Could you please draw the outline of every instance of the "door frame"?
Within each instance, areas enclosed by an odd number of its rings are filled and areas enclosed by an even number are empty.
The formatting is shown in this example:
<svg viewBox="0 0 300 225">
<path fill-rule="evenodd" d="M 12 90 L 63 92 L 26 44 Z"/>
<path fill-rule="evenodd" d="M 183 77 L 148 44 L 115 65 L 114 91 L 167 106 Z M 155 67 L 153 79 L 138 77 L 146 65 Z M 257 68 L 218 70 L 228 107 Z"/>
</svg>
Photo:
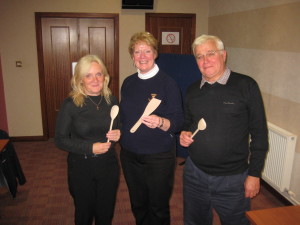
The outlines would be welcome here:
<svg viewBox="0 0 300 225">
<path fill-rule="evenodd" d="M 48 140 L 49 138 L 47 116 L 46 103 L 45 82 L 45 78 L 43 54 L 42 29 L 42 18 L 90 18 L 100 19 L 101 18 L 108 18 L 114 20 L 114 44 L 115 48 L 114 57 L 114 68 L 116 80 L 114 81 L 116 85 L 112 91 L 114 93 L 119 93 L 119 15 L 111 13 L 67 13 L 45 12 L 35 12 L 36 36 L 37 47 L 38 63 L 39 81 L 40 89 L 40 103 L 41 105 L 42 119 L 43 135 L 40 140 Z"/>
</svg>

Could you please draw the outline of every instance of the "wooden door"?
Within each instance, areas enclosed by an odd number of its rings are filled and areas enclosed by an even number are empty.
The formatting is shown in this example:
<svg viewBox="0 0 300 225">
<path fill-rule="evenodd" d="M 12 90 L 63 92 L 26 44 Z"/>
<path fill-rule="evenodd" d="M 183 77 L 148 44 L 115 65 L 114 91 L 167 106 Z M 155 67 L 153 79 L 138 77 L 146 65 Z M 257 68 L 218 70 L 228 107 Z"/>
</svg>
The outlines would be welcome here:
<svg viewBox="0 0 300 225">
<path fill-rule="evenodd" d="M 195 34 L 196 16 L 195 14 L 189 14 L 167 13 L 146 13 L 146 31 L 147 31 L 153 34 L 155 38 L 159 41 L 159 53 L 165 53 L 188 54 L 192 54 L 191 46 L 195 38 Z M 168 37 L 163 35 L 169 33 Z"/>
<path fill-rule="evenodd" d="M 54 134 L 56 117 L 59 110 L 60 105 L 65 97 L 67 96 L 70 91 L 70 81 L 72 73 L 71 63 L 77 60 L 77 45 L 78 41 L 77 28 L 77 24 L 76 20 L 69 18 L 41 18 L 42 28 L 43 62 L 43 68 L 44 74 L 42 74 L 44 82 L 43 83 L 44 88 L 40 90 L 42 95 L 46 97 L 42 100 L 46 109 L 46 123 L 42 126 L 48 125 L 47 130 L 48 135 L 53 138 Z"/>
<path fill-rule="evenodd" d="M 4 86 L 2 71 L 1 60 L 1 54 L 0 57 L 0 128 L 8 133 L 8 124 L 7 120 L 6 105 L 5 99 Z"/>
<path fill-rule="evenodd" d="M 97 55 L 102 59 L 106 66 L 111 77 L 110 88 L 115 96 L 119 97 L 119 75 L 116 70 L 117 69 L 115 63 L 118 60 L 116 52 L 118 47 L 116 41 L 114 37 L 115 33 L 115 28 L 114 23 L 116 22 L 112 19 L 100 19 L 81 18 L 79 21 L 79 32 L 80 36 L 79 43 L 79 53 L 80 57 L 89 54 L 93 54 Z"/>
<path fill-rule="evenodd" d="M 37 13 L 36 16 L 38 50 L 41 98 L 43 125 L 44 137 L 46 139 L 54 137 L 57 113 L 63 100 L 67 97 L 70 91 L 70 82 L 72 75 L 72 63 L 77 62 L 79 58 L 87 54 L 96 54 L 103 60 L 106 65 L 111 76 L 110 88 L 115 96 L 119 97 L 118 50 L 118 15 L 110 14 L 73 14 Z"/>
</svg>

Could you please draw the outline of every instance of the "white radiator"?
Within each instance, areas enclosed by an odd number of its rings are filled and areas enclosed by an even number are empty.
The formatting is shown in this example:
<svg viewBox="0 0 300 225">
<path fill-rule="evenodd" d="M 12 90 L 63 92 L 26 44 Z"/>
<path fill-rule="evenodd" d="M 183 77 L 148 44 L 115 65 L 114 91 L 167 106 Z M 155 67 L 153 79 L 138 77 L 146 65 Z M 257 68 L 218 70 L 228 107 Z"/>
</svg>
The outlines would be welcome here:
<svg viewBox="0 0 300 225">
<path fill-rule="evenodd" d="M 296 144 L 297 136 L 273 124 L 268 122 L 269 136 L 269 150 L 266 158 L 265 165 L 262 175 L 263 180 L 265 181 L 285 197 L 290 194 L 290 184 L 293 164 Z"/>
</svg>

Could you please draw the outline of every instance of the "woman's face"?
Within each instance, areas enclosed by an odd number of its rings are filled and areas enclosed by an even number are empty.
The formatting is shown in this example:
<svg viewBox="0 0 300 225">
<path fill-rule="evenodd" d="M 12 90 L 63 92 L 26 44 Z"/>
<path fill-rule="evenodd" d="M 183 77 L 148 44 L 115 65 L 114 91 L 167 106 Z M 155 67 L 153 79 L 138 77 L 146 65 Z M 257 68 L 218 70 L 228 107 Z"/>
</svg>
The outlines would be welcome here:
<svg viewBox="0 0 300 225">
<path fill-rule="evenodd" d="M 135 66 L 141 71 L 139 72 L 143 74 L 148 72 L 154 67 L 155 63 L 156 54 L 152 47 L 143 42 L 141 42 L 136 44 L 135 43 L 133 54 L 133 59 Z"/>
<path fill-rule="evenodd" d="M 91 66 L 87 74 L 82 78 L 82 82 L 85 92 L 85 94 L 92 96 L 96 96 L 100 95 L 101 91 L 103 87 L 105 75 L 103 73 L 102 75 L 102 70 L 99 64 L 95 62 L 92 62 Z"/>
</svg>

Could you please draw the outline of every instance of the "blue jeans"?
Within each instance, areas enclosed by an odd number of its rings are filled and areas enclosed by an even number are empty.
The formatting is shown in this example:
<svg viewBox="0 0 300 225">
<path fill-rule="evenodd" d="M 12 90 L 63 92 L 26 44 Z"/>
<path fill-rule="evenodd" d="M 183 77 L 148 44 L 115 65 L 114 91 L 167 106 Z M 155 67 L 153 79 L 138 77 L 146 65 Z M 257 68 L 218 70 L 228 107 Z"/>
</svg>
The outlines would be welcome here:
<svg viewBox="0 0 300 225">
<path fill-rule="evenodd" d="M 211 225 L 213 218 L 212 209 L 214 209 L 218 214 L 221 221 L 222 225 L 249 225 L 249 222 L 245 215 L 245 211 L 250 210 L 250 199 L 245 197 L 244 182 L 247 176 L 247 170 L 241 174 L 226 176 L 212 176 L 205 173 L 197 167 L 195 165 L 189 157 L 188 157 L 185 164 L 183 179 L 184 210 L 184 225 Z"/>
</svg>

